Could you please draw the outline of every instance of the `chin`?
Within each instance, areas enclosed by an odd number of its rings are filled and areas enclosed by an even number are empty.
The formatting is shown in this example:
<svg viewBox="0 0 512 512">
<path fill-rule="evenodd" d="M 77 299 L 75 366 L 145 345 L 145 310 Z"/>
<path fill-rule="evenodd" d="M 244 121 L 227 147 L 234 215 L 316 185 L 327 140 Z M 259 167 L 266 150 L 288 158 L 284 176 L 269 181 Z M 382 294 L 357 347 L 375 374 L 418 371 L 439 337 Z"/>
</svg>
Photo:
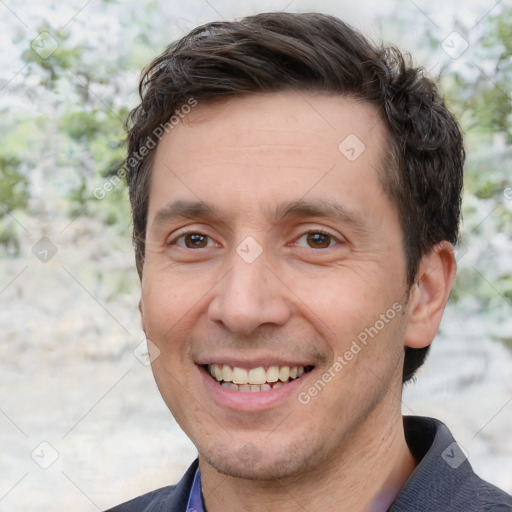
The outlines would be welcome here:
<svg viewBox="0 0 512 512">
<path fill-rule="evenodd" d="M 315 453 L 310 443 L 301 449 L 291 449 L 290 447 L 280 446 L 281 453 L 277 453 L 267 446 L 264 452 L 251 442 L 247 442 L 242 448 L 235 452 L 231 449 L 221 453 L 212 453 L 208 450 L 205 452 L 199 451 L 199 457 L 219 473 L 236 478 L 259 481 L 272 481 L 278 479 L 293 477 L 305 472 L 312 466 Z"/>
</svg>

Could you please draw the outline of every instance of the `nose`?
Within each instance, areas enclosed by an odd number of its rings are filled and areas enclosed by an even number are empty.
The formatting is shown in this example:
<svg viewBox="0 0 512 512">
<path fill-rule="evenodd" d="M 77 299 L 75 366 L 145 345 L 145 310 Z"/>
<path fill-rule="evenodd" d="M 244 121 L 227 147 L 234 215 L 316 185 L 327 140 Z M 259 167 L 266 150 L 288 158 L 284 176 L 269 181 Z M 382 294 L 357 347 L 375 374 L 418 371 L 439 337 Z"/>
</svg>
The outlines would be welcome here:
<svg viewBox="0 0 512 512">
<path fill-rule="evenodd" d="M 249 263 L 236 253 L 233 255 L 231 269 L 219 284 L 208 308 L 208 320 L 221 324 L 233 333 L 243 335 L 248 335 L 264 324 L 278 326 L 284 325 L 290 317 L 290 308 L 286 301 L 285 286 L 276 276 L 268 266 L 264 257 L 260 257 L 255 261 Z"/>
</svg>

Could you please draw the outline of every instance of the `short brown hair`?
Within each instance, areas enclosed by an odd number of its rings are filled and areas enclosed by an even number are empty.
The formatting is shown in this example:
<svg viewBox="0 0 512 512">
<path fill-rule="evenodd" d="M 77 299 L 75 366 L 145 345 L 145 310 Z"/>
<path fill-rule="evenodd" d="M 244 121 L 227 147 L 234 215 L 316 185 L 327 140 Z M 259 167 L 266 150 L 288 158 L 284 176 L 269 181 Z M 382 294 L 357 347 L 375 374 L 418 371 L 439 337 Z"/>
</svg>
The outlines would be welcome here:
<svg viewBox="0 0 512 512">
<path fill-rule="evenodd" d="M 380 173 L 384 188 L 397 209 L 403 232 L 403 243 L 407 266 L 407 279 L 409 286 L 414 282 L 421 257 L 443 239 L 456 244 L 459 229 L 464 153 L 461 131 L 455 118 L 446 108 L 436 85 L 420 68 L 415 68 L 396 47 L 375 45 L 351 26 L 332 16 L 316 13 L 295 14 L 279 12 L 254 15 L 232 22 L 214 22 L 196 28 L 180 40 L 173 43 L 144 70 L 140 83 L 141 104 L 131 112 L 127 120 L 128 138 L 128 155 L 125 163 L 133 218 L 133 234 L 138 274 L 142 277 L 144 259 L 149 187 L 154 150 L 147 151 L 148 142 L 190 98 L 204 104 L 235 96 L 291 90 L 342 95 L 364 100 L 377 108 L 388 132 L 388 158 Z M 409 380 L 426 357 L 429 347 L 422 349 L 406 348 L 403 381 Z M 146 145 L 145 157 L 139 156 Z"/>
</svg>

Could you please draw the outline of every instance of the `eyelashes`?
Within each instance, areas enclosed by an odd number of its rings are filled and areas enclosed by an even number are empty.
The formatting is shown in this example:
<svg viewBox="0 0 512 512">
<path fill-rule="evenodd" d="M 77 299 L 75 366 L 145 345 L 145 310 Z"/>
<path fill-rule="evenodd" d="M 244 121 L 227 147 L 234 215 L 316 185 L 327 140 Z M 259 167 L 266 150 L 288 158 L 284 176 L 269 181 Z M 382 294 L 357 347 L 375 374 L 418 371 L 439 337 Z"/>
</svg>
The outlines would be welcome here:
<svg viewBox="0 0 512 512">
<path fill-rule="evenodd" d="M 302 238 L 306 237 L 306 242 L 309 246 L 308 248 L 317 250 L 322 249 L 326 249 L 331 247 L 337 243 L 340 243 L 338 239 L 331 234 L 327 232 L 319 230 L 314 230 L 306 233 L 297 239 L 297 241 L 302 239 Z M 311 243 L 314 247 L 310 245 Z"/>
<path fill-rule="evenodd" d="M 327 249 L 337 245 L 341 244 L 340 240 L 331 233 L 321 230 L 309 230 L 296 238 L 292 245 L 308 249 L 318 250 Z M 213 238 L 199 231 L 189 231 L 181 233 L 176 237 L 168 241 L 166 245 L 174 245 L 184 249 L 197 250 L 220 246 Z"/>
<path fill-rule="evenodd" d="M 181 247 L 187 249 L 202 249 L 208 247 L 212 245 L 216 245 L 215 243 L 211 244 L 208 242 L 214 242 L 209 236 L 202 233 L 196 232 L 189 232 L 182 234 L 176 239 L 174 243 L 170 243 L 171 246 L 175 244 Z"/>
</svg>

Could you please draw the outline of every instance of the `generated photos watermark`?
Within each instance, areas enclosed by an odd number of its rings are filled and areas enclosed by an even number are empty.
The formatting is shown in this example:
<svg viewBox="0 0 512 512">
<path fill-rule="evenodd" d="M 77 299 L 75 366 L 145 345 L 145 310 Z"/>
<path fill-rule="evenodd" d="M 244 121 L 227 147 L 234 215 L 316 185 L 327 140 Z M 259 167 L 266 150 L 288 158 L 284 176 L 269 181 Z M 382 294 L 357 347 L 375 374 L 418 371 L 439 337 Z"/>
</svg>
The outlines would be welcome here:
<svg viewBox="0 0 512 512">
<path fill-rule="evenodd" d="M 128 173 L 130 168 L 136 168 L 139 163 L 156 147 L 166 133 L 168 133 L 180 123 L 192 110 L 198 103 L 195 98 L 189 98 L 187 102 L 181 105 L 181 107 L 175 111 L 168 121 L 157 126 L 142 145 L 138 152 L 132 153 L 126 163 L 118 170 L 116 174 L 110 177 L 100 185 L 94 188 L 93 193 L 94 197 L 99 200 L 104 199 L 108 193 L 118 186 L 125 178 Z"/>
<path fill-rule="evenodd" d="M 301 404 L 306 405 L 324 389 L 354 358 L 363 348 L 367 346 L 368 342 L 376 336 L 396 317 L 396 315 L 402 311 L 403 307 L 399 302 L 395 302 L 386 312 L 380 315 L 378 320 L 376 320 L 372 326 L 366 328 L 358 334 L 349 347 L 342 355 L 338 355 L 335 361 L 315 382 L 309 389 L 298 394 L 298 400 Z"/>
</svg>

